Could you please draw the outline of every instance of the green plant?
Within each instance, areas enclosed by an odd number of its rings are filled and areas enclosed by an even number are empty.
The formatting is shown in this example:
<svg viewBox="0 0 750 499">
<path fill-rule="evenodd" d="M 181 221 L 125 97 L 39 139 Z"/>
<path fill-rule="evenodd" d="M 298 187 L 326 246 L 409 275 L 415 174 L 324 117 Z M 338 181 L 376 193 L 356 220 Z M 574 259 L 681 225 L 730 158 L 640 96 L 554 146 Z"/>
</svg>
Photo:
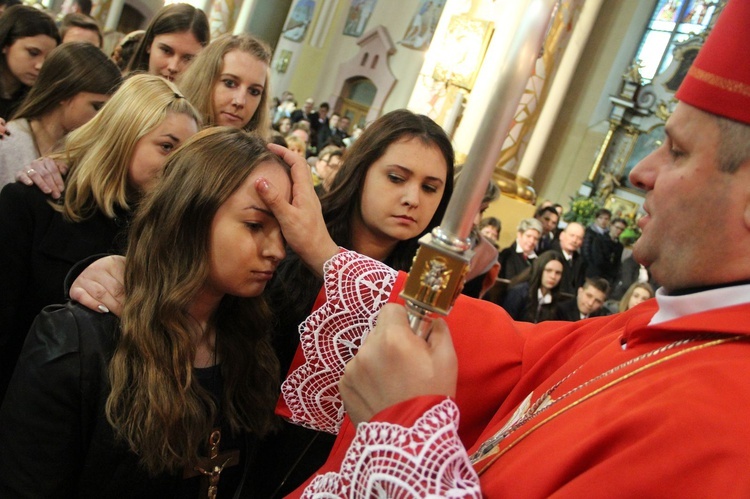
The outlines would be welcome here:
<svg viewBox="0 0 750 499">
<path fill-rule="evenodd" d="M 564 220 L 567 222 L 576 222 L 580 223 L 585 227 L 589 226 L 593 221 L 596 213 L 602 206 L 595 198 L 591 198 L 579 195 L 571 198 L 570 208 L 564 215 Z"/>
</svg>

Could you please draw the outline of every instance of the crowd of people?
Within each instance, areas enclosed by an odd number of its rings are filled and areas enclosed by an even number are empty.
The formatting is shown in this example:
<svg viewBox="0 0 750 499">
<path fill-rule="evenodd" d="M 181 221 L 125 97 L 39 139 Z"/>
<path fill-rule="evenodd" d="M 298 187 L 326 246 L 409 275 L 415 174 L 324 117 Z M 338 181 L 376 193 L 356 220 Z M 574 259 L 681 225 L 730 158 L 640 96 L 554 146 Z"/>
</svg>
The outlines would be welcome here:
<svg viewBox="0 0 750 499">
<path fill-rule="evenodd" d="M 521 220 L 517 228 L 516 240 L 508 247 L 499 252 L 498 259 L 500 266 L 499 277 L 505 285 L 499 292 L 487 294 L 486 298 L 499 304 L 515 319 L 536 323 L 547 320 L 575 321 L 628 310 L 632 289 L 638 288 L 637 296 L 645 295 L 645 299 L 652 298 L 658 286 L 649 271 L 633 259 L 631 249 L 624 258 L 625 243 L 633 244 L 621 237 L 628 221 L 621 218 L 611 219 L 611 211 L 605 208 L 598 209 L 593 224 L 587 227 L 578 222 L 563 222 L 563 206 L 545 201 L 536 209 L 534 217 Z M 484 236 L 496 245 L 500 234 L 501 222 L 492 216 L 482 220 L 479 226 Z"/>
<path fill-rule="evenodd" d="M 746 330 L 750 272 L 744 244 L 750 242 L 747 187 L 750 183 L 750 104 L 741 85 L 715 84 L 723 80 L 750 85 L 750 72 L 736 61 L 748 40 L 749 4 L 732 0 L 676 95 L 681 101 L 667 123 L 667 141 L 632 170 L 631 182 L 647 193 L 642 236 L 630 254 L 619 239 L 627 222 L 601 209 L 591 226 L 560 222 L 562 206 L 545 203 L 517 226 L 515 243 L 499 251 L 500 219 L 480 217 L 500 192 L 490 183 L 470 235 L 476 249 L 465 291 L 446 320 L 434 321 L 427 341 L 413 334 L 399 294 L 422 237 L 440 224 L 460 174 L 449 137 L 434 120 L 407 110 L 392 110 L 362 128 L 308 97 L 300 108 L 290 92 L 272 98 L 269 87 L 270 46 L 249 34 L 211 38 L 206 14 L 185 3 L 160 8 L 145 30 L 127 35 L 109 56 L 102 51 L 102 34 L 83 0 L 59 19 L 10 0 L 0 14 L 0 274 L 0 497 L 520 497 L 750 494 L 750 483 L 735 474 L 750 462 L 744 442 L 748 362 Z M 481 299 L 498 276 L 510 284 L 499 305 Z M 736 243 L 717 248 L 716 240 Z"/>
</svg>

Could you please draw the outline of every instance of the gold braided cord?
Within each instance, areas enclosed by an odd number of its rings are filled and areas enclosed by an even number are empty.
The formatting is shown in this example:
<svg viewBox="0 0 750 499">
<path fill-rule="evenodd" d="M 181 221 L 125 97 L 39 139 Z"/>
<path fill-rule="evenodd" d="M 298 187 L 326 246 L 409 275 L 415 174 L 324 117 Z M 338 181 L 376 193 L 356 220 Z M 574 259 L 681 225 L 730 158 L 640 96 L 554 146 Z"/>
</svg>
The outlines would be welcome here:
<svg viewBox="0 0 750 499">
<path fill-rule="evenodd" d="M 477 470 L 477 474 L 481 476 L 498 459 L 524 439 L 545 424 L 553 419 L 585 401 L 621 382 L 631 377 L 655 366 L 688 353 L 724 343 L 741 340 L 746 337 L 743 335 L 738 335 L 728 338 L 724 338 L 715 340 L 678 351 L 649 363 L 619 377 L 615 379 L 557 411 L 530 428 L 509 445 L 502 450 L 498 451 L 493 455 L 491 450 L 485 457 L 494 456 L 491 460 L 484 465 L 481 469 Z M 480 464 L 479 460 L 475 465 Z"/>
<path fill-rule="evenodd" d="M 750 85 L 739 81 L 723 77 L 698 68 L 694 65 L 689 69 L 688 74 L 695 78 L 708 84 L 730 92 L 742 95 L 746 97 L 750 97 Z"/>
</svg>

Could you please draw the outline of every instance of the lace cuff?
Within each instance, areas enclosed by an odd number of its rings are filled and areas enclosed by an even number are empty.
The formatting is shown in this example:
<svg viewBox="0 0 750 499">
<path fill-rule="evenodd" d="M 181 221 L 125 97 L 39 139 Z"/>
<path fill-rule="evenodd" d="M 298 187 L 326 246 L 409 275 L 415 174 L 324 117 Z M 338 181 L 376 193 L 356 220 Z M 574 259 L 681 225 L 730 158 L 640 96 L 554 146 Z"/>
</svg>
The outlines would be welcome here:
<svg viewBox="0 0 750 499">
<path fill-rule="evenodd" d="M 300 344 L 304 355 L 305 363 L 290 374 L 282 385 L 282 396 L 291 413 L 290 421 L 302 426 L 331 433 L 337 433 L 344 415 L 344 410 L 338 389 L 338 382 L 343 374 L 346 363 L 354 356 L 368 333 L 374 326 L 376 317 L 381 308 L 387 303 L 398 273 L 384 264 L 354 252 L 343 251 L 331 258 L 324 266 L 324 286 L 326 302 L 309 316 L 300 326 Z"/>
<path fill-rule="evenodd" d="M 410 428 L 394 424 L 381 422 L 363 423 L 358 426 L 355 438 L 347 451 L 339 473 L 329 473 L 316 477 L 302 494 L 302 498 L 366 498 L 377 497 L 400 498 L 427 497 L 481 497 L 479 479 L 457 434 L 459 412 L 455 403 L 449 398 L 427 410 Z"/>
</svg>

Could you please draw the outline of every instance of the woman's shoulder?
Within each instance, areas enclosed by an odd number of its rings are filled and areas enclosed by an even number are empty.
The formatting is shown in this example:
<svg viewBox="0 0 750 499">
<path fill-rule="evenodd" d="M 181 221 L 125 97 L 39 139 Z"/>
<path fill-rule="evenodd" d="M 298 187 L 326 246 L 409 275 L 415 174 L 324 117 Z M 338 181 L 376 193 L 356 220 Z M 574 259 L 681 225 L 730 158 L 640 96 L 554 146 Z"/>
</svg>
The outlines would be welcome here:
<svg viewBox="0 0 750 499">
<path fill-rule="evenodd" d="M 7 128 L 10 133 L 9 137 L 4 138 L 0 146 L 0 185 L 3 185 L 15 182 L 15 173 L 29 164 L 38 157 L 37 150 L 27 119 L 19 119 L 11 121 L 7 124 Z"/>
<path fill-rule="evenodd" d="M 47 306 L 40 313 L 35 320 L 30 333 L 34 335 L 36 341 L 43 343 L 51 355 L 63 355 L 76 352 L 83 356 L 99 358 L 108 360 L 114 350 L 119 333 L 119 319 L 112 314 L 104 314 L 90 310 L 76 302 L 68 301 L 67 303 Z"/>
</svg>

